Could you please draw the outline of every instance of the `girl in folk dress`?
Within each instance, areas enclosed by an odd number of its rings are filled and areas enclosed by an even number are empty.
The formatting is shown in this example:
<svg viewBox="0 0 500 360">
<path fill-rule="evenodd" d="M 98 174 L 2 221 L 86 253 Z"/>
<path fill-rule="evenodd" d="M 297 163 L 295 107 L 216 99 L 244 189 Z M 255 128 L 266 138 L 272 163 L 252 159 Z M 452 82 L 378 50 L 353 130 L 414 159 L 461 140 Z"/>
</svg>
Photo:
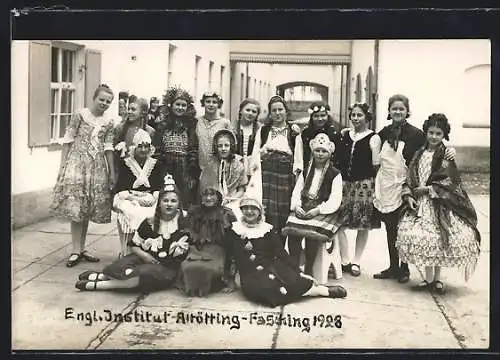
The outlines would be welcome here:
<svg viewBox="0 0 500 360">
<path fill-rule="evenodd" d="M 303 146 L 303 166 L 304 172 L 307 168 L 312 157 L 312 152 L 309 146 L 310 141 L 319 133 L 324 133 L 328 135 L 330 141 L 334 143 L 336 150 L 339 147 L 340 135 L 338 127 L 329 113 L 330 109 L 330 105 L 320 102 L 313 102 L 308 110 L 310 117 L 307 127 L 301 132 L 300 136 Z M 336 153 L 332 153 L 332 164 L 337 167 Z"/>
<path fill-rule="evenodd" d="M 444 294 L 444 286 L 440 279 L 441 267 L 458 267 L 463 269 L 466 282 L 475 270 L 480 251 L 480 235 L 477 229 L 477 214 L 467 194 L 463 188 L 455 162 L 444 159 L 445 147 L 441 141 L 449 139 L 450 127 L 448 120 L 444 114 L 433 114 L 424 122 L 423 130 L 426 135 L 426 145 L 417 151 L 409 166 L 408 175 L 403 191 L 403 198 L 408 207 L 404 212 L 398 228 L 398 238 L 395 245 L 402 260 L 420 266 L 425 266 L 425 279 L 413 288 L 420 290 L 431 289 Z"/>
<path fill-rule="evenodd" d="M 361 274 L 360 261 L 367 243 L 369 230 L 381 227 L 380 217 L 373 205 L 375 182 L 374 178 L 379 165 L 380 137 L 367 127 L 372 119 L 372 115 L 366 103 L 358 103 L 349 108 L 349 115 L 353 128 L 342 134 L 340 142 L 340 148 L 337 154 L 343 181 L 343 189 L 342 210 L 346 216 L 346 223 L 344 227 L 357 230 L 354 259 L 350 262 L 348 251 L 348 242 L 343 228 L 339 233 L 339 241 L 343 272 L 348 272 L 355 277 Z"/>
<path fill-rule="evenodd" d="M 395 243 L 397 239 L 397 229 L 403 203 L 402 198 L 402 190 L 407 174 L 407 168 L 416 151 L 425 144 L 425 136 L 421 130 L 410 124 L 407 120 L 410 116 L 409 100 L 405 95 L 397 94 L 390 97 L 388 103 L 388 119 L 392 122 L 378 133 L 381 139 L 382 145 L 380 155 L 380 166 L 375 181 L 375 188 L 374 205 L 381 214 L 381 219 L 385 224 L 390 262 L 390 267 L 373 276 L 377 279 L 387 279 L 396 278 L 401 284 L 409 281 L 410 273 L 408 265 L 405 261 L 400 262 Z M 447 148 L 445 154 L 446 160 L 453 160 L 455 155 L 455 149 Z"/>
<path fill-rule="evenodd" d="M 134 135 L 133 144 L 129 148 L 130 155 L 120 162 L 118 181 L 115 190 L 116 194 L 114 198 L 113 208 L 117 213 L 117 221 L 121 247 L 120 257 L 127 254 L 127 244 L 132 238 L 136 229 L 145 218 L 153 217 L 159 193 L 162 186 L 162 175 L 163 171 L 159 162 L 151 157 L 154 150 L 151 145 L 151 139 L 148 133 L 141 129 Z"/>
<path fill-rule="evenodd" d="M 245 163 L 245 167 L 248 178 L 251 176 L 250 167 L 250 162 L 251 156 L 255 142 L 257 132 L 261 125 L 258 119 L 261 112 L 261 107 L 259 102 L 255 99 L 247 98 L 242 101 L 239 107 L 238 119 L 236 127 L 237 145 L 237 154 L 243 157 Z"/>
<path fill-rule="evenodd" d="M 291 206 L 292 213 L 288 219 L 287 223 L 283 230 L 283 234 L 288 236 L 288 244 L 289 252 L 297 267 L 300 265 L 300 257 L 302 250 L 301 242 L 305 236 L 305 265 L 304 272 L 312 276 L 314 263 L 319 249 L 322 244 L 331 242 L 337 231 L 344 222 L 340 217 L 341 213 L 337 212 L 342 202 L 342 174 L 333 166 L 331 158 L 336 146 L 329 139 L 328 134 L 320 133 L 309 143 L 313 153 L 313 157 L 305 173 L 305 177 L 299 176 L 298 180 L 292 193 Z"/>
<path fill-rule="evenodd" d="M 69 268 L 74 266 L 84 259 L 91 262 L 96 262 L 100 260 L 85 249 L 85 244 L 89 221 L 102 224 L 111 222 L 112 193 L 116 180 L 116 175 L 113 156 L 113 120 L 105 114 L 113 99 L 113 93 L 107 85 L 100 85 L 94 92 L 93 101 L 90 107 L 80 110 L 72 118 L 67 127 L 63 141 L 60 169 L 55 187 L 51 211 L 54 216 L 71 220 L 72 252 L 66 264 Z"/>
<path fill-rule="evenodd" d="M 156 157 L 162 162 L 164 170 L 168 173 L 172 174 L 179 188 L 183 205 L 187 208 L 196 203 L 200 171 L 198 162 L 199 146 L 198 138 L 196 134 L 196 125 L 195 110 L 192 96 L 186 91 L 181 88 L 176 87 L 172 87 L 167 90 L 163 100 L 164 104 L 161 109 L 161 121 L 157 127 L 157 133 L 152 143 L 156 148 Z"/>
<path fill-rule="evenodd" d="M 290 207 L 291 195 L 297 178 L 303 169 L 303 155 L 302 142 L 296 140 L 300 130 L 287 124 L 288 106 L 282 97 L 276 95 L 271 98 L 268 104 L 269 118 L 269 123 L 261 127 L 257 132 L 251 160 L 252 164 L 253 176 L 259 176 L 261 180 L 250 179 L 252 183 L 261 185 L 262 202 L 267 214 L 267 219 L 276 232 L 280 233 L 287 220 Z M 282 236 L 283 247 L 287 238 Z"/>
<path fill-rule="evenodd" d="M 230 269 L 233 258 L 240 276 L 240 281 L 243 294 L 249 300 L 272 307 L 283 305 L 308 297 L 318 296 L 334 298 L 343 298 L 348 294 L 342 286 L 330 286 L 318 285 L 315 279 L 301 271 L 295 262 L 284 249 L 279 235 L 272 230 L 272 225 L 265 222 L 263 208 L 259 201 L 254 198 L 245 197 L 240 204 L 243 215 L 240 221 L 233 223 L 225 238 L 226 247 L 228 254 L 225 264 L 225 269 Z M 234 272 L 226 270 L 230 277 L 228 283 L 228 290 L 235 290 Z"/>
<path fill-rule="evenodd" d="M 198 296 L 202 297 L 214 292 L 222 290 L 226 285 L 227 275 L 224 271 L 225 252 L 223 239 L 225 234 L 236 219 L 234 215 L 230 209 L 222 206 L 222 194 L 215 189 L 211 188 L 207 188 L 201 192 L 201 205 L 196 206 L 189 211 L 188 220 L 188 226 L 191 236 L 189 255 L 184 263 L 182 263 L 177 286 L 189 296 Z"/>
<path fill-rule="evenodd" d="M 220 116 L 219 112 L 223 104 L 223 99 L 215 92 L 207 92 L 202 96 L 201 105 L 204 109 L 204 115 L 198 118 L 197 121 L 196 133 L 199 140 L 199 165 L 201 170 L 200 183 L 200 188 L 203 189 L 209 186 L 211 179 L 216 178 L 217 165 L 217 160 L 214 156 L 212 151 L 213 147 L 213 140 L 215 133 L 221 129 L 231 129 L 230 121 Z"/>
<path fill-rule="evenodd" d="M 239 202 L 243 196 L 248 179 L 243 158 L 239 155 L 235 154 L 236 146 L 236 138 L 232 131 L 227 129 L 222 129 L 215 134 L 213 144 L 213 153 L 218 160 L 217 166 L 218 168 L 217 177 L 213 183 L 213 187 L 218 188 L 223 197 L 222 205 L 230 208 L 236 217 L 240 218 Z"/>
<path fill-rule="evenodd" d="M 170 288 L 174 283 L 181 263 L 185 258 L 188 252 L 189 233 L 185 229 L 184 215 L 180 205 L 180 198 L 171 176 L 166 183 L 164 188 L 160 194 L 157 208 L 154 217 L 144 220 L 139 227 L 133 240 L 129 241 L 131 253 L 117 260 L 103 269 L 102 272 L 86 271 L 79 275 L 79 280 L 75 283 L 76 288 L 83 291 L 125 289 L 135 289 L 144 293 Z"/>
</svg>

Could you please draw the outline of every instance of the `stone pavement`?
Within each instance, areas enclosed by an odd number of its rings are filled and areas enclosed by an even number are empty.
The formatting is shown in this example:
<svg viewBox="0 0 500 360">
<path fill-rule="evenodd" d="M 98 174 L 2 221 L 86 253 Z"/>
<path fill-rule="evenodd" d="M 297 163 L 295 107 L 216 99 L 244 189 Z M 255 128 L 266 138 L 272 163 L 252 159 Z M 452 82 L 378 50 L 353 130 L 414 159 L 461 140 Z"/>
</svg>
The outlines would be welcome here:
<svg viewBox="0 0 500 360">
<path fill-rule="evenodd" d="M 408 287 L 422 279 L 422 273 L 411 266 L 412 276 L 410 283 L 402 285 L 392 280 L 374 280 L 371 275 L 386 267 L 388 259 L 383 229 L 371 232 L 362 262 L 362 276 L 355 278 L 346 274 L 338 282 L 348 289 L 348 296 L 344 299 L 315 298 L 282 307 L 268 308 L 247 302 L 239 291 L 231 294 L 215 294 L 205 298 L 188 298 L 173 289 L 146 295 L 110 292 L 80 292 L 73 287 L 78 275 L 83 270 L 98 270 L 117 256 L 119 242 L 115 224 L 101 225 L 92 224 L 89 229 L 88 248 L 101 256 L 101 263 L 93 264 L 83 262 L 74 268 L 65 268 L 65 262 L 71 250 L 69 223 L 51 219 L 14 231 L 12 242 L 12 349 L 17 350 L 50 349 L 71 350 L 142 349 L 326 349 L 385 349 L 389 348 L 466 349 L 486 349 L 489 345 L 489 285 L 490 281 L 489 196 L 471 196 L 479 217 L 479 228 L 482 235 L 482 252 L 476 272 L 467 284 L 451 269 L 443 269 L 443 280 L 447 287 L 447 293 L 441 296 L 428 293 L 414 293 Z M 280 316 L 287 320 L 279 326 L 274 320 Z M 340 315 L 341 324 L 336 321 L 335 315 Z M 106 321 L 111 316 L 117 321 Z"/>
</svg>

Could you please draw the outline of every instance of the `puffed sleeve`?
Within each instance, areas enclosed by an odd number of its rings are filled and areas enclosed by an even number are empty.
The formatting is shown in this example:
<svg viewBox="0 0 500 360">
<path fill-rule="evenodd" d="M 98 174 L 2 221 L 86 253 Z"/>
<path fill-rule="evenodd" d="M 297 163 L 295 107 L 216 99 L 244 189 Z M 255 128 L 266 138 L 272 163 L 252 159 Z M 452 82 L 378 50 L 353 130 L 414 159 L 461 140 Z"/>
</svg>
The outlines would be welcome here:
<svg viewBox="0 0 500 360">
<path fill-rule="evenodd" d="M 372 165 L 377 166 L 375 165 L 380 165 L 380 157 L 381 143 L 381 139 L 379 135 L 375 134 L 370 138 L 370 142 L 369 143 L 372 154 Z"/>
<path fill-rule="evenodd" d="M 331 214 L 338 210 L 341 204 L 342 198 L 342 177 L 340 173 L 333 179 L 332 183 L 331 192 L 329 198 L 324 202 L 317 206 L 321 214 Z"/>
<path fill-rule="evenodd" d="M 104 141 L 104 151 L 110 151 L 114 152 L 114 145 L 113 145 L 115 138 L 115 129 L 113 121 L 112 122 L 111 118 L 106 126 L 106 131 Z"/>
<path fill-rule="evenodd" d="M 82 120 L 81 115 L 80 113 L 77 113 L 69 119 L 69 124 L 67 124 L 66 131 L 64 136 L 61 140 L 61 144 L 68 144 L 74 142 L 80 124 Z"/>
<path fill-rule="evenodd" d="M 304 178 L 301 174 L 298 178 L 292 193 L 290 210 L 293 211 L 299 206 L 302 206 L 301 199 L 301 195 L 304 185 Z"/>
</svg>

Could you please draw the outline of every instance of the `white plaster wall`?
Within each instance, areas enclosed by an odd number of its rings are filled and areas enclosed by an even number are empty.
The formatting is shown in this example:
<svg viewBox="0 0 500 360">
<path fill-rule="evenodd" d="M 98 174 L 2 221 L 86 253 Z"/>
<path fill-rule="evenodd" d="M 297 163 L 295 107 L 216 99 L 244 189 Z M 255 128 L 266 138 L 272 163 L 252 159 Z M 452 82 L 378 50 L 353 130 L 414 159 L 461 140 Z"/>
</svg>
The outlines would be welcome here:
<svg viewBox="0 0 500 360">
<path fill-rule="evenodd" d="M 475 118 L 480 114 L 482 123 L 489 123 L 490 85 L 483 71 L 478 76 L 485 81 L 467 78 L 465 70 L 475 65 L 484 64 L 490 64 L 490 45 L 489 40 L 477 40 L 383 40 L 380 44 L 379 69 L 379 95 L 377 116 L 379 120 L 377 126 L 378 130 L 387 124 L 384 120 L 387 115 L 387 103 L 390 96 L 396 93 L 401 93 L 409 96 L 412 115 L 410 120 L 415 126 L 420 127 L 428 116 L 435 112 L 445 113 L 451 122 L 451 143 L 458 146 L 490 146 L 490 128 L 483 129 L 473 128 L 463 128 L 462 124 Z M 475 84 L 471 90 L 470 83 Z M 474 101 L 470 101 L 472 94 Z"/>
<path fill-rule="evenodd" d="M 350 86 L 350 98 L 353 103 L 355 98 L 356 82 L 356 77 L 358 73 L 361 75 L 362 87 L 362 101 L 367 102 L 366 95 L 364 90 L 366 77 L 368 72 L 369 67 L 372 66 L 372 69 L 375 73 L 374 64 L 374 48 L 375 40 L 353 40 L 352 43 L 351 69 Z"/>
<path fill-rule="evenodd" d="M 33 148 L 28 148 L 28 108 L 27 104 L 28 94 L 28 81 L 29 45 L 29 41 L 13 41 L 11 44 L 11 119 L 11 142 L 12 146 L 11 171 L 11 193 L 16 194 L 44 189 L 48 188 L 54 185 L 56 179 L 60 161 L 60 151 L 48 151 L 47 147 Z"/>
<path fill-rule="evenodd" d="M 120 90 L 126 90 L 141 97 L 161 96 L 167 87 L 168 73 L 168 56 L 169 42 L 177 46 L 176 60 L 174 66 L 174 84 L 181 84 L 188 90 L 192 92 L 194 88 L 194 71 L 195 55 L 201 56 L 198 99 L 208 86 L 208 61 L 214 61 L 214 85 L 220 86 L 220 65 L 226 66 L 224 86 L 221 93 L 226 100 L 229 95 L 229 53 L 227 44 L 222 41 L 133 41 L 88 41 L 70 41 L 97 50 L 101 50 L 102 56 L 101 81 L 109 85 L 117 95 Z M 28 148 L 28 109 L 26 101 L 28 93 L 29 41 L 13 41 L 12 46 L 12 63 L 11 67 L 12 79 L 12 169 L 12 195 L 49 188 L 54 185 L 60 161 L 60 151 L 49 151 L 47 147 Z M 117 114 L 117 101 L 116 97 L 109 111 Z M 229 101 L 226 101 L 222 110 L 227 112 L 229 108 Z M 197 102 L 197 110 L 201 113 L 201 108 Z M 131 61 L 131 56 L 136 56 L 136 61 Z"/>
</svg>

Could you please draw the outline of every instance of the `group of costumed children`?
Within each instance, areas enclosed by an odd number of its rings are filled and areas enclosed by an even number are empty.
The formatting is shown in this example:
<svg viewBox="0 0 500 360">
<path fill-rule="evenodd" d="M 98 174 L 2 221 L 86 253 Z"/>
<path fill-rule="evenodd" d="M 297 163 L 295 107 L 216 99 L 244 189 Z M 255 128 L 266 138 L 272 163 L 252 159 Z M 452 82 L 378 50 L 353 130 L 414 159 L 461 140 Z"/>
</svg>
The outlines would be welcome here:
<svg viewBox="0 0 500 360">
<path fill-rule="evenodd" d="M 440 276 L 440 266 L 463 266 L 467 280 L 474 270 L 479 254 L 479 236 L 475 211 L 461 184 L 454 160 L 454 151 L 443 144 L 450 131 L 448 120 L 441 114 L 432 114 L 424 124 L 423 132 L 408 123 L 409 101 L 399 94 L 389 99 L 389 118 L 393 122 L 378 134 L 367 128 L 372 116 L 366 104 L 356 104 L 348 110 L 353 128 L 340 131 L 329 114 L 328 104 L 312 103 L 309 125 L 302 131 L 288 122 L 288 106 L 281 96 L 273 96 L 268 103 L 268 118 L 264 125 L 259 125 L 260 103 L 246 98 L 240 105 L 238 121 L 233 132 L 230 121 L 220 116 L 221 97 L 213 92 L 205 93 L 201 100 L 205 115 L 196 118 L 192 95 L 179 87 L 167 89 L 159 114 L 160 120 L 152 120 L 146 100 L 138 98 L 129 101 L 128 110 L 120 124 L 113 128 L 105 112 L 114 97 L 108 86 L 100 86 L 95 92 L 93 104 L 76 115 L 67 128 L 60 172 L 54 192 L 53 214 L 71 219 L 73 247 L 67 266 L 74 266 L 82 260 L 100 261 L 84 248 L 88 220 L 107 224 L 112 209 L 116 212 L 121 245 L 120 257 L 101 271 L 84 271 L 75 285 L 80 290 L 138 289 L 147 292 L 176 286 L 190 296 L 204 296 L 215 291 L 236 289 L 235 275 L 238 271 L 242 292 L 248 299 L 273 306 L 288 303 L 304 296 L 346 297 L 346 290 L 340 286 L 324 286 L 312 277 L 312 268 L 323 243 L 331 252 L 333 239 L 338 235 L 343 271 L 359 276 L 361 268 L 359 263 L 371 229 L 379 228 L 382 220 L 386 225 L 391 266 L 373 277 L 394 278 L 406 283 L 409 277 L 408 262 L 426 266 L 426 279 L 415 288 L 444 291 Z M 355 257 L 351 260 L 347 253 L 346 229 L 357 230 Z M 305 261 L 303 272 L 301 266 L 303 238 Z"/>
</svg>

